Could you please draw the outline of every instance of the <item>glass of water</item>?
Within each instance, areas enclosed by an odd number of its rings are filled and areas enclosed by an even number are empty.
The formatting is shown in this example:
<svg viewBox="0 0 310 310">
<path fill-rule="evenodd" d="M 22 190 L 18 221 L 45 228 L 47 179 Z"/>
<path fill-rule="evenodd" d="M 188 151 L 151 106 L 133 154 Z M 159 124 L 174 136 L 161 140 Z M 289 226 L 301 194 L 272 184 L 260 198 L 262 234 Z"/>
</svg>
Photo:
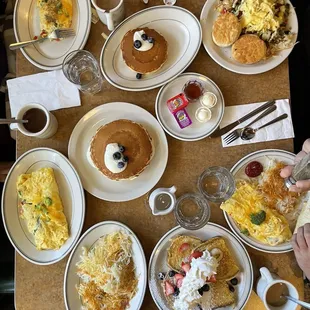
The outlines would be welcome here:
<svg viewBox="0 0 310 310">
<path fill-rule="evenodd" d="M 177 0 L 163 0 L 164 4 L 167 5 L 174 5 L 175 4 Z"/>
<path fill-rule="evenodd" d="M 198 187 L 201 194 L 208 200 L 212 202 L 219 203 L 223 202 L 227 200 L 232 196 L 235 191 L 235 182 L 234 178 L 228 169 L 221 167 L 211 167 L 206 169 L 199 178 L 198 183 Z"/>
<path fill-rule="evenodd" d="M 63 62 L 62 69 L 64 74 L 69 81 L 73 83 L 83 92 L 87 94 L 95 94 L 101 91 L 103 79 L 100 70 L 99 65 L 97 61 L 93 55 L 89 52 L 84 50 L 77 50 L 69 53 L 65 58 Z"/>
</svg>

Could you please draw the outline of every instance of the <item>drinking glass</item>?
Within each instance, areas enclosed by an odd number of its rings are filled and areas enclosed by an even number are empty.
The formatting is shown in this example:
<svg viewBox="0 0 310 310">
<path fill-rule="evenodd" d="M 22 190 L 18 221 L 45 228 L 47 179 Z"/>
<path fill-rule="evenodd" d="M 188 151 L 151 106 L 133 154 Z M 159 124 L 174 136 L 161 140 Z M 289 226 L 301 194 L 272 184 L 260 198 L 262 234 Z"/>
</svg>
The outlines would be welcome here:
<svg viewBox="0 0 310 310">
<path fill-rule="evenodd" d="M 87 94 L 95 94 L 101 91 L 103 81 L 98 62 L 95 58 L 90 52 L 83 50 L 77 50 L 69 53 L 65 58 L 63 62 L 62 69 L 64 74 L 69 81 L 73 83 L 83 92 Z"/>
<path fill-rule="evenodd" d="M 174 5 L 175 4 L 177 0 L 163 0 L 164 4 L 167 5 Z"/>
<path fill-rule="evenodd" d="M 212 202 L 219 203 L 224 202 L 232 196 L 235 191 L 235 182 L 234 178 L 228 169 L 221 167 L 211 167 L 206 169 L 199 178 L 198 183 L 198 187 L 201 194 L 208 200 Z"/>
<path fill-rule="evenodd" d="M 179 225 L 186 229 L 191 230 L 196 230 L 201 228 L 207 224 L 210 218 L 210 207 L 207 201 L 201 194 L 190 193 L 182 196 L 178 198 L 174 211 L 175 217 Z"/>
</svg>

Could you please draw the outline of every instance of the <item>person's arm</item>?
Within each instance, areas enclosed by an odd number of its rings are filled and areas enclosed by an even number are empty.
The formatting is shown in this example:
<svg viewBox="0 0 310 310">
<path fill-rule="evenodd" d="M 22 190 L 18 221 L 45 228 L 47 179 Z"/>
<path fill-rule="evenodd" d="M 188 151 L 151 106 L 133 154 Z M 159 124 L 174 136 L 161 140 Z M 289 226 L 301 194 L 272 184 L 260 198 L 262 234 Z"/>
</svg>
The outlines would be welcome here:
<svg viewBox="0 0 310 310">
<path fill-rule="evenodd" d="M 299 181 L 296 182 L 296 185 L 292 185 L 289 189 L 291 191 L 296 192 L 300 192 L 309 191 L 310 189 L 310 178 L 309 180 L 305 180 Z M 296 163 L 300 161 L 304 156 L 310 152 L 310 139 L 307 139 L 304 143 L 302 149 L 302 151 L 298 153 L 295 159 Z M 281 172 L 281 177 L 285 178 L 290 177 L 293 169 L 293 166 L 286 166 Z"/>
</svg>

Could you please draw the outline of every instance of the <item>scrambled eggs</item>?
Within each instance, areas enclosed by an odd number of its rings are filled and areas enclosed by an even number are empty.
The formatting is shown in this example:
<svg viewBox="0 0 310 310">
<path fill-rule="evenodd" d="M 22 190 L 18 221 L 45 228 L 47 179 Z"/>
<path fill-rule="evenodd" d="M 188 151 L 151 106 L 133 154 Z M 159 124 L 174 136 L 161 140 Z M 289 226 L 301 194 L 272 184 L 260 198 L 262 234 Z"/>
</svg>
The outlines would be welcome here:
<svg viewBox="0 0 310 310">
<path fill-rule="evenodd" d="M 17 189 L 20 202 L 19 205 L 20 217 L 26 220 L 28 230 L 34 237 L 35 244 L 38 250 L 53 249 L 59 249 L 65 242 L 68 238 L 68 226 L 66 218 L 63 212 L 63 208 L 59 193 L 58 186 L 55 178 L 53 168 L 43 168 L 29 174 L 23 174 L 18 177 L 17 184 Z"/>
<path fill-rule="evenodd" d="M 49 34 L 56 29 L 63 28 L 70 28 L 72 23 L 72 0 L 37 0 L 37 5 L 39 9 L 40 23 L 41 31 L 45 32 L 45 33 Z"/>
<path fill-rule="evenodd" d="M 231 198 L 221 205 L 221 209 L 227 212 L 241 228 L 242 232 L 251 236 L 261 242 L 272 246 L 289 241 L 292 235 L 288 222 L 285 217 L 275 210 L 270 209 L 266 207 L 264 197 L 258 189 L 256 184 L 251 184 L 245 181 L 241 181 L 237 183 L 236 191 Z M 253 223 L 253 214 L 259 214 L 259 212 L 264 212 L 265 217 L 261 224 L 258 225 Z"/>
</svg>

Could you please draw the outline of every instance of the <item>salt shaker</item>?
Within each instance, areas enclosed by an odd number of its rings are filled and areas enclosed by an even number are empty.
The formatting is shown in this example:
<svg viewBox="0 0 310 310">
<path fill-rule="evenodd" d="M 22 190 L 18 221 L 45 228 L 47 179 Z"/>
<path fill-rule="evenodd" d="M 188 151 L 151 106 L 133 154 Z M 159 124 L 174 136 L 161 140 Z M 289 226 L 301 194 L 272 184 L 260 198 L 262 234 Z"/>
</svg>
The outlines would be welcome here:
<svg viewBox="0 0 310 310">
<path fill-rule="evenodd" d="M 295 185 L 297 181 L 302 180 L 310 179 L 310 153 L 309 153 L 305 156 L 294 166 L 291 176 L 286 179 L 285 180 L 285 184 L 287 187 L 288 188 L 293 185 Z"/>
</svg>

